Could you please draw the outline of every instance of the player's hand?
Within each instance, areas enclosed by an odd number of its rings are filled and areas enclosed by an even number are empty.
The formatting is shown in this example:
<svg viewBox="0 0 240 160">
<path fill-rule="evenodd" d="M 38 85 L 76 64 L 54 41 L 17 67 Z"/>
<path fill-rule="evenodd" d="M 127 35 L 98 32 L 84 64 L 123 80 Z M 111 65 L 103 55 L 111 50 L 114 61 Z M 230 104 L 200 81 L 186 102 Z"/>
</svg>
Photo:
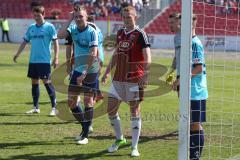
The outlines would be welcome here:
<svg viewBox="0 0 240 160">
<path fill-rule="evenodd" d="M 106 85 L 108 76 L 109 75 L 105 73 L 102 77 L 101 82 L 105 85 Z"/>
<path fill-rule="evenodd" d="M 85 74 L 80 75 L 82 76 L 77 77 L 77 84 L 80 86 L 82 86 L 82 83 L 84 79 L 86 76 Z"/>
<path fill-rule="evenodd" d="M 172 89 L 175 91 L 177 91 L 180 84 L 180 80 L 178 79 L 177 79 L 173 82 Z"/>
<path fill-rule="evenodd" d="M 54 69 L 57 67 L 59 62 L 58 63 L 58 58 L 54 58 L 52 62 L 52 67 L 53 65 Z"/>
<path fill-rule="evenodd" d="M 174 71 L 175 70 L 171 70 L 167 73 L 166 78 L 166 80 L 165 80 L 167 84 L 172 85 L 174 82 L 175 76 L 176 78 Z"/>
<path fill-rule="evenodd" d="M 17 63 L 17 59 L 19 56 L 20 55 L 16 54 L 13 56 L 13 60 L 16 64 Z"/>
<path fill-rule="evenodd" d="M 138 85 L 143 88 L 146 88 L 148 84 L 147 77 L 145 74 L 142 79 L 139 81 Z"/>
</svg>

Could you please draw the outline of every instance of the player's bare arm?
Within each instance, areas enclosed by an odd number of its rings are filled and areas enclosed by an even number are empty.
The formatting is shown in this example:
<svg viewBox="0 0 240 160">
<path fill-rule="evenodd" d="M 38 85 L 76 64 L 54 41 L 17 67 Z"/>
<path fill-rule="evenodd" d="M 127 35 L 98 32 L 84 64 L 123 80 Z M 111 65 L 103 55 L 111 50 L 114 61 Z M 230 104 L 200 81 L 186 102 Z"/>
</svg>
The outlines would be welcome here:
<svg viewBox="0 0 240 160">
<path fill-rule="evenodd" d="M 192 71 L 192 75 L 191 76 L 193 77 L 202 72 L 203 70 L 202 64 L 196 64 L 193 69 Z"/>
<path fill-rule="evenodd" d="M 23 41 L 20 46 L 17 52 L 14 56 L 13 59 L 14 62 L 17 63 L 17 59 L 20 55 L 26 46 L 28 42 L 24 41 Z"/>
<path fill-rule="evenodd" d="M 67 65 L 67 69 L 66 71 L 69 75 L 71 73 L 72 69 L 71 59 L 73 54 L 73 46 L 71 45 L 67 45 L 66 48 L 66 59 L 67 63 L 66 61 Z"/>
<path fill-rule="evenodd" d="M 147 85 L 148 77 L 150 69 L 151 59 L 151 52 L 149 47 L 143 49 L 144 60 L 145 62 L 143 68 L 144 66 L 144 73 L 145 71 L 143 78 L 140 80 L 139 85 L 139 86 L 144 87 Z"/>
<path fill-rule="evenodd" d="M 58 63 L 59 51 L 59 44 L 57 39 L 53 41 L 54 49 L 54 57 L 52 62 L 52 66 L 55 68 L 56 68 L 59 62 Z"/>
<path fill-rule="evenodd" d="M 110 73 L 112 69 L 116 64 L 116 60 L 117 56 L 116 57 L 117 53 L 117 49 L 116 49 L 113 54 L 108 65 L 104 74 L 103 75 L 102 79 L 101 80 L 103 84 L 106 84 L 106 80 L 109 76 Z"/>
</svg>

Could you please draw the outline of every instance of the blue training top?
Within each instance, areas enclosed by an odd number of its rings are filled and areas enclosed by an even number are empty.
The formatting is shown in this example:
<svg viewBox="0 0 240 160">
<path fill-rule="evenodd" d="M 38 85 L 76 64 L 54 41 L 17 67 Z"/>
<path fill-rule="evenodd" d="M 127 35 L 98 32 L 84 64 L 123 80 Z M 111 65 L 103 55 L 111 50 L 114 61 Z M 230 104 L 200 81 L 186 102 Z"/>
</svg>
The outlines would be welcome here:
<svg viewBox="0 0 240 160">
<path fill-rule="evenodd" d="M 201 64 L 203 68 L 203 71 L 200 73 L 192 77 L 191 82 L 191 100 L 204 100 L 208 98 L 207 80 L 206 75 L 206 66 L 204 56 L 204 49 L 202 44 L 200 40 L 197 36 L 194 36 L 192 39 L 192 70 L 196 64 Z"/>
<path fill-rule="evenodd" d="M 86 69 L 86 65 L 87 65 L 90 53 L 91 48 L 93 47 L 97 47 L 98 45 L 98 37 L 97 33 L 95 29 L 89 25 L 84 29 L 82 30 L 79 29 L 76 24 L 73 24 L 69 26 L 68 31 L 71 35 L 72 39 L 74 43 L 74 70 L 79 72 L 81 73 L 82 71 Z M 89 73 L 97 73 L 99 70 L 99 63 L 97 57 L 96 57 L 93 62 L 92 66 L 89 67 L 88 72 Z"/>
<path fill-rule="evenodd" d="M 23 38 L 26 42 L 30 42 L 31 44 L 30 60 L 28 61 L 31 63 L 51 63 L 51 44 L 52 40 L 56 40 L 57 38 L 57 34 L 54 26 L 50 23 L 45 21 L 41 26 L 39 26 L 35 23 L 29 26 L 29 27 Z"/>
</svg>

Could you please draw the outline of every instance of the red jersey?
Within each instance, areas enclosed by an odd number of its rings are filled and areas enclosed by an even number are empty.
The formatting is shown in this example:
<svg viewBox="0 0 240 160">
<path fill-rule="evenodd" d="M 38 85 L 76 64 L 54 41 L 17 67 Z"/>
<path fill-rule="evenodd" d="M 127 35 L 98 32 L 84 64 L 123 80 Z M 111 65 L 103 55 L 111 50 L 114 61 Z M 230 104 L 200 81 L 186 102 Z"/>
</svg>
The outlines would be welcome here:
<svg viewBox="0 0 240 160">
<path fill-rule="evenodd" d="M 144 62 L 143 49 L 149 47 L 150 47 L 150 42 L 149 44 L 148 38 L 145 32 L 137 27 L 131 31 L 127 32 L 125 28 L 120 29 L 117 34 L 117 44 L 118 50 L 117 48 L 116 63 L 116 68 L 113 79 L 114 81 L 127 82 L 138 83 L 140 79 L 142 79 L 143 76 L 145 71 L 144 70 Z"/>
</svg>

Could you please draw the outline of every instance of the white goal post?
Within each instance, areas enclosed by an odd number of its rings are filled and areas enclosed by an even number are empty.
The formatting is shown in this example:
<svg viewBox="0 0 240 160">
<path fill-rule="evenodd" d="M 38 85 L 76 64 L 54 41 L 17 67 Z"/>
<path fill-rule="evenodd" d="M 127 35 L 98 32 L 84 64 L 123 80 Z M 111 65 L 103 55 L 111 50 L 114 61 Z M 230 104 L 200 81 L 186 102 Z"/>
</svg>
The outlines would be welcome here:
<svg viewBox="0 0 240 160">
<path fill-rule="evenodd" d="M 181 46 L 180 71 L 180 75 L 184 75 L 185 76 L 180 76 L 180 108 L 179 129 L 179 139 L 178 156 L 178 160 L 188 160 L 189 158 L 189 143 L 190 121 L 190 97 L 191 91 L 190 93 L 191 79 L 191 63 L 190 65 L 192 53 L 191 55 L 192 49 L 192 22 L 193 4 L 192 0 L 182 0 L 182 8 L 181 29 L 181 34 L 185 36 L 181 36 Z"/>
</svg>

